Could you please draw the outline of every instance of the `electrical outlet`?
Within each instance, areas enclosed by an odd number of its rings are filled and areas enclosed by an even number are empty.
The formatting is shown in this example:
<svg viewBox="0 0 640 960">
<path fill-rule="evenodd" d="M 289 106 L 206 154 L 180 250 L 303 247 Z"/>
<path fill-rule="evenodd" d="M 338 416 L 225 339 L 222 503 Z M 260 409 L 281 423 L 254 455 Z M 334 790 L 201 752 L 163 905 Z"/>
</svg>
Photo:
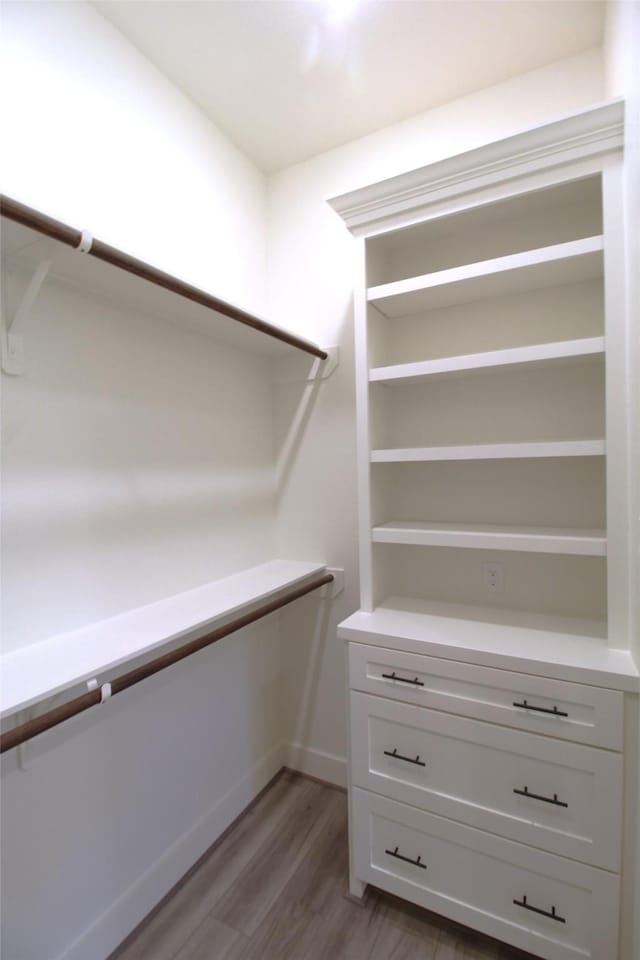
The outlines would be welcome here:
<svg viewBox="0 0 640 960">
<path fill-rule="evenodd" d="M 484 584 L 486 592 L 495 593 L 503 592 L 504 587 L 504 581 L 503 568 L 502 564 L 495 562 L 483 563 Z"/>
</svg>

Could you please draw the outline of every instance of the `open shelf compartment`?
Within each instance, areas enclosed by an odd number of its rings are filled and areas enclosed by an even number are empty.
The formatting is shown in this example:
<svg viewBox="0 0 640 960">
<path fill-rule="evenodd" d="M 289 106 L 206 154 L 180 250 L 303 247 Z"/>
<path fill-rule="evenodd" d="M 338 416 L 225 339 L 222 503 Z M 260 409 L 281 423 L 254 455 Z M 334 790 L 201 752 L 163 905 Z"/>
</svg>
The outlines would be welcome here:
<svg viewBox="0 0 640 960">
<path fill-rule="evenodd" d="M 600 235 L 469 264 L 369 288 L 368 299 L 387 317 L 401 317 L 417 312 L 548 287 L 553 287 L 601 277 L 603 272 L 603 237 Z"/>
</svg>

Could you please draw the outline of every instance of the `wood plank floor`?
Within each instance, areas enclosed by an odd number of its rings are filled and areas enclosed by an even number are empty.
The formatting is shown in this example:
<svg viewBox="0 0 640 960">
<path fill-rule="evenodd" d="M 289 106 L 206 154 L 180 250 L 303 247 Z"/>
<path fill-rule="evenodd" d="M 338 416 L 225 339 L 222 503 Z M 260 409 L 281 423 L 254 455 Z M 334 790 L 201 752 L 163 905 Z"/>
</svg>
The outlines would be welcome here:
<svg viewBox="0 0 640 960">
<path fill-rule="evenodd" d="M 526 960 L 528 956 L 370 887 L 361 905 L 345 896 L 348 884 L 347 805 L 345 792 L 285 770 L 109 959 L 114 960 Z"/>
</svg>

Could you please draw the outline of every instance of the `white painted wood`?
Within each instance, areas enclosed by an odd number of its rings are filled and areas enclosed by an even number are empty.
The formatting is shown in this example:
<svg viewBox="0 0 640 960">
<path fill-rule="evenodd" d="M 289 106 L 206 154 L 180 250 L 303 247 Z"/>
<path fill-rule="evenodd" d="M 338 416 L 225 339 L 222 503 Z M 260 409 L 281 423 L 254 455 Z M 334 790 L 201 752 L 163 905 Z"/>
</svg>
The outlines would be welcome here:
<svg viewBox="0 0 640 960">
<path fill-rule="evenodd" d="M 469 373 L 499 368 L 516 367 L 527 364 L 542 365 L 596 357 L 604 353 L 604 337 L 586 337 L 573 340 L 554 343 L 541 343 L 525 347 L 517 347 L 471 354 L 464 356 L 450 357 L 377 367 L 370 370 L 369 378 L 371 382 L 393 383 L 399 381 L 403 383 L 415 382 L 427 378 L 432 380 L 462 373 Z"/>
<path fill-rule="evenodd" d="M 581 365 L 573 364 L 563 369 L 531 366 L 517 370 L 504 370 L 493 376 L 463 376 L 404 384 L 397 382 L 394 388 L 381 384 L 371 384 L 372 444 L 374 448 L 409 448 L 447 445 L 540 442 L 552 442 L 605 437 L 604 399 L 605 395 L 604 363 L 590 363 Z"/>
<path fill-rule="evenodd" d="M 299 585 L 324 570 L 324 564 L 296 561 L 274 560 L 152 604 L 147 605 L 69 633 L 58 635 L 8 653 L 0 659 L 1 716 L 6 716 L 91 678 L 100 677 L 117 666 L 179 639 L 191 639 L 219 626 L 232 617 L 249 611 L 260 602 L 276 597 L 288 588 Z"/>
<path fill-rule="evenodd" d="M 460 661 L 504 670 L 598 686 L 635 693 L 640 692 L 640 674 L 629 651 L 609 648 L 605 642 L 606 630 L 601 622 L 523 613 L 486 607 L 419 601 L 406 597 L 390 597 L 371 613 L 357 611 L 339 625 L 338 634 L 342 639 L 390 649 Z"/>
<path fill-rule="evenodd" d="M 557 182 L 569 165 L 592 159 L 600 167 L 603 156 L 621 150 L 623 139 L 624 103 L 618 99 L 557 120 L 537 126 L 516 135 L 361 188 L 331 199 L 329 203 L 354 233 L 367 235 L 392 229 L 426 217 L 430 208 L 443 201 L 451 204 L 460 196 L 472 197 L 473 193 L 513 179 L 514 173 L 521 178 L 543 171 L 549 172 Z"/>
<path fill-rule="evenodd" d="M 620 871 L 620 845 L 622 805 L 622 757 L 616 753 L 568 743 L 382 698 L 354 692 L 351 697 L 351 724 L 353 775 L 355 785 L 409 804 L 542 849 L 614 871 Z M 532 794 L 566 804 L 562 806 L 514 793 L 525 788 Z"/>
<path fill-rule="evenodd" d="M 622 167 L 620 162 L 603 173 L 605 252 L 606 380 L 607 489 L 607 523 L 612 549 L 608 565 L 608 602 L 609 642 L 613 647 L 628 648 L 635 639 L 629 635 L 630 605 L 638 594 L 639 584 L 631 580 L 629 572 L 635 568 L 630 555 L 638 553 L 638 543 L 632 543 L 629 499 L 631 485 L 640 483 L 639 477 L 634 477 L 629 455 L 629 419 L 638 414 L 631 410 L 630 385 L 639 372 L 628 368 L 628 359 L 633 353 L 631 341 L 637 339 L 638 316 L 627 316 L 625 293 L 624 245 L 624 210 Z"/>
<path fill-rule="evenodd" d="M 392 463 L 376 466 L 373 470 L 373 490 L 376 494 L 378 510 L 373 514 L 374 526 L 395 517 L 413 521 L 446 523 L 451 520 L 483 521 L 518 528 L 525 526 L 563 528 L 606 528 L 605 457 L 575 458 L 551 458 L 471 461 L 462 463 L 456 461 Z"/>
<path fill-rule="evenodd" d="M 367 240 L 368 253 L 374 257 L 369 277 L 369 286 L 381 284 L 464 265 L 597 235 L 602 234 L 601 185 L 599 175 L 531 190 L 528 184 L 519 184 L 520 191 L 497 202 L 476 201 L 467 208 L 438 217 L 430 217 L 403 230 L 395 230 Z"/>
<path fill-rule="evenodd" d="M 602 275 L 603 238 L 599 236 L 562 243 L 440 271 L 369 288 L 368 299 L 385 315 L 391 318 L 478 300 L 591 279 Z"/>
<path fill-rule="evenodd" d="M 353 614 L 339 627 L 339 635 L 350 642 L 352 805 L 352 880 L 372 883 L 550 960 L 617 958 L 618 878 L 586 863 L 617 871 L 621 847 L 622 692 L 640 692 L 640 675 L 627 646 L 624 603 L 629 600 L 626 443 L 628 401 L 618 168 L 622 142 L 622 109 L 609 105 L 341 197 L 332 203 L 355 234 L 365 235 L 369 288 L 369 393 L 366 417 L 361 425 L 371 444 L 370 467 L 362 485 L 373 525 L 362 533 L 373 589 L 373 607 Z M 434 601 L 438 596 L 485 603 L 474 578 L 474 554 L 455 547 L 513 551 L 504 555 L 508 596 L 495 596 L 504 609 Z M 562 903 L 572 914 L 567 924 L 513 907 L 513 895 L 500 907 L 506 877 L 534 902 Z M 571 457 L 571 483 L 561 485 L 565 503 L 572 489 L 589 491 L 583 515 L 565 517 L 556 503 L 553 477 Z M 521 498 L 534 498 L 538 513 L 518 516 L 512 467 L 498 461 L 549 461 L 535 466 L 534 479 L 515 487 Z M 424 846 L 427 871 L 384 854 L 386 845 Z M 512 793 L 511 777 L 523 778 L 530 792 L 572 796 L 567 808 Z M 594 468 L 601 465 L 582 458 L 607 457 L 607 519 L 615 541 L 604 528 L 604 487 L 594 485 Z M 385 747 L 427 758 L 425 767 L 385 754 Z M 603 617 L 607 569 L 609 582 L 609 631 Z M 606 446 L 602 354 L 606 354 Z M 455 491 L 447 500 L 440 488 L 447 483 Z M 503 489 L 507 507 L 503 513 L 497 503 Z M 489 468 L 463 461 L 497 461 Z M 477 495 L 477 484 L 495 485 Z"/>
<path fill-rule="evenodd" d="M 606 555 L 606 532 L 602 530 L 583 530 L 530 527 L 519 528 L 467 523 L 432 523 L 409 521 L 391 521 L 372 528 L 373 542 L 457 547 L 502 550 L 599 556 Z"/>
<path fill-rule="evenodd" d="M 367 334 L 366 272 L 367 268 L 365 242 L 360 240 L 356 257 L 356 275 L 354 307 L 355 361 L 357 432 L 356 438 L 357 450 L 357 469 L 359 494 L 358 499 L 358 523 L 360 579 L 360 602 L 362 609 L 369 610 L 373 608 L 373 582 L 372 561 L 369 538 L 369 532 L 371 524 L 371 508 L 369 479 L 370 423 L 369 408 L 368 371 L 370 364 L 370 349 Z"/>
<path fill-rule="evenodd" d="M 621 751 L 623 744 L 623 696 L 620 691 L 481 666 L 459 660 L 409 653 L 402 650 L 351 642 L 349 646 L 349 669 L 351 689 L 444 712 L 449 715 L 460 715 L 552 738 Z M 514 702 L 521 703 L 526 700 L 533 705 L 566 713 L 566 718 L 515 707 Z M 384 677 L 393 673 L 405 678 L 419 680 L 422 685 L 409 684 Z"/>
<path fill-rule="evenodd" d="M 547 960 L 613 960 L 618 954 L 618 876 L 510 841 L 356 788 L 354 800 L 357 812 L 355 826 L 356 871 L 359 878 Z M 513 901 L 526 896 L 528 903 L 550 912 L 553 905 L 565 924 L 516 906 Z M 399 854 L 426 864 L 426 870 L 387 854 L 396 850 Z"/>
<path fill-rule="evenodd" d="M 375 449 L 371 451 L 371 462 L 425 461 L 434 460 L 470 460 L 528 458 L 542 457 L 546 458 L 576 456 L 605 456 L 605 439 L 590 439 L 588 440 L 576 440 L 510 443 L 474 444 L 409 448 Z"/>
</svg>

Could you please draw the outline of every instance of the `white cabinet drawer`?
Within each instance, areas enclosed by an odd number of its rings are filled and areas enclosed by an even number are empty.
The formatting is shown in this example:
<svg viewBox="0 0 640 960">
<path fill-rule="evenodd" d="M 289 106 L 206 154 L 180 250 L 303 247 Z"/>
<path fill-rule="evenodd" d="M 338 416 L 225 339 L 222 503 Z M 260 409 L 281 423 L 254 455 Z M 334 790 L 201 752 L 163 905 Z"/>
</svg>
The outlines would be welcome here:
<svg viewBox="0 0 640 960">
<path fill-rule="evenodd" d="M 354 689 L 430 708 L 484 720 L 549 736 L 622 751 L 623 695 L 617 691 L 468 664 L 458 661 L 424 656 L 351 642 L 349 646 L 350 686 Z"/>
<path fill-rule="evenodd" d="M 352 780 L 355 785 L 533 846 L 615 871 L 620 870 L 622 798 L 622 756 L 616 753 L 569 743 L 359 693 L 351 693 L 351 747 Z"/>
<path fill-rule="evenodd" d="M 617 956 L 618 904 L 618 879 L 615 875 L 509 841 L 355 788 L 352 793 L 352 815 L 354 874 L 362 882 L 367 882 L 548 960 L 613 960 Z"/>
</svg>

